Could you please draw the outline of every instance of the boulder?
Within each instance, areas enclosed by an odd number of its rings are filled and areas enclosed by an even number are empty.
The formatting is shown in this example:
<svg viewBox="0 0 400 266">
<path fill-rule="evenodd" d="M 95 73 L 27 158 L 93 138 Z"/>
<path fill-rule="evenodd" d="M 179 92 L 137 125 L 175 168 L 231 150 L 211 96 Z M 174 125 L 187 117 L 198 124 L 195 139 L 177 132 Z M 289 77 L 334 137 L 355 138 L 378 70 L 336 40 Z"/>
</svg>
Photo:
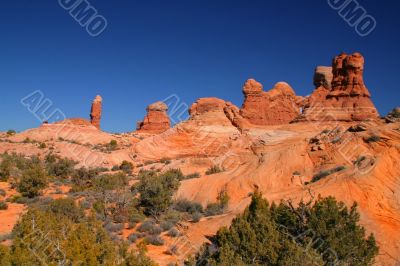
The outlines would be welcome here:
<svg viewBox="0 0 400 266">
<path fill-rule="evenodd" d="M 138 121 L 137 126 L 137 132 L 141 133 L 145 133 L 158 134 L 164 132 L 170 128 L 170 121 L 169 117 L 167 113 L 169 107 L 165 103 L 161 102 L 157 102 L 150 105 L 146 109 L 147 113 L 142 121 Z"/>
</svg>

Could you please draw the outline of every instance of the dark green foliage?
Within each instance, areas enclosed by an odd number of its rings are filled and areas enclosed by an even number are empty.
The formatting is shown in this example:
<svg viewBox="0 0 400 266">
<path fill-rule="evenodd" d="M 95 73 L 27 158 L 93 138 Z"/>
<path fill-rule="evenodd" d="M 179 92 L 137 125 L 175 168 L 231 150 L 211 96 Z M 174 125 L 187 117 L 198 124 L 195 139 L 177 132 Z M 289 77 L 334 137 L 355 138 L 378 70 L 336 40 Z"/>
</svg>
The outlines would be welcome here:
<svg viewBox="0 0 400 266">
<path fill-rule="evenodd" d="M 66 158 L 61 158 L 57 156 L 52 154 L 48 154 L 45 158 L 45 164 L 49 175 L 52 176 L 62 178 L 64 179 L 70 177 L 74 172 L 74 167 L 78 163 L 74 161 Z"/>
<path fill-rule="evenodd" d="M 48 146 L 44 143 L 40 143 L 39 146 L 40 149 L 44 149 Z"/>
<path fill-rule="evenodd" d="M 160 225 L 160 226 L 162 230 L 163 231 L 167 231 L 171 229 L 174 225 L 175 224 L 169 221 L 162 221 Z"/>
<path fill-rule="evenodd" d="M 2 201 L 0 201 L 0 210 L 7 210 L 8 208 L 8 206 L 6 202 Z"/>
<path fill-rule="evenodd" d="M 148 171 L 141 172 L 139 176 L 140 182 L 133 187 L 132 191 L 139 193 L 139 205 L 143 207 L 146 214 L 158 215 L 165 211 L 171 205 L 172 201 L 172 197 L 179 187 L 180 184 L 179 179 L 180 174 L 177 170 L 171 170 L 162 174 L 158 174 L 154 172 Z"/>
<path fill-rule="evenodd" d="M 369 137 L 366 139 L 367 144 L 368 143 L 377 142 L 381 141 L 381 137 L 376 135 L 373 135 Z"/>
<path fill-rule="evenodd" d="M 67 218 L 69 219 L 75 223 L 77 223 L 83 220 L 85 216 L 84 217 L 84 212 L 82 208 L 78 207 L 75 203 L 73 199 L 69 198 L 64 198 L 66 199 L 57 199 L 51 202 L 50 203 L 46 209 L 57 217 L 61 219 L 63 217 Z"/>
<path fill-rule="evenodd" d="M 215 165 L 211 167 L 205 172 L 206 175 L 210 175 L 222 172 L 224 171 L 224 169 L 217 165 Z"/>
<path fill-rule="evenodd" d="M 0 189 L 0 196 L 5 197 L 6 195 L 6 191 L 4 189 Z"/>
<path fill-rule="evenodd" d="M 118 144 L 116 140 L 111 140 L 109 143 L 108 145 L 107 143 L 107 147 L 106 147 L 108 151 L 112 151 L 117 150 L 118 146 Z"/>
<path fill-rule="evenodd" d="M 43 166 L 41 165 L 40 159 L 36 156 L 34 156 L 27 158 L 23 155 L 14 153 L 11 154 L 5 153 L 1 155 L 0 172 L 0 180 L 7 181 L 11 176 L 14 178 L 18 178 L 21 176 L 21 172 L 25 170 Z"/>
<path fill-rule="evenodd" d="M 340 166 L 333 168 L 334 169 L 320 171 L 320 172 L 314 175 L 311 181 L 311 183 L 316 182 L 334 173 L 339 172 L 346 169 L 346 167 L 344 166 Z"/>
<path fill-rule="evenodd" d="M 262 198 L 261 193 L 255 192 L 250 205 L 243 214 L 234 219 L 230 228 L 221 228 L 213 241 L 213 247 L 204 248 L 197 257 L 197 263 L 213 265 L 334 265 L 350 265 L 354 266 L 373 265 L 374 257 L 379 253 L 373 234 L 366 238 L 365 229 L 358 224 L 360 218 L 355 204 L 349 211 L 342 202 L 338 202 L 332 197 L 317 200 L 312 207 L 310 203 L 301 203 L 296 208 L 285 202 L 277 206 L 273 203 L 271 207 L 268 202 Z"/>
<path fill-rule="evenodd" d="M 20 179 L 18 183 L 17 184 L 17 188 L 18 192 L 20 192 L 22 196 L 30 198 L 33 198 L 40 195 L 42 190 L 47 187 L 48 183 L 47 178 L 48 180 L 47 173 L 40 167 L 35 167 L 33 168 L 24 170 Z"/>
<path fill-rule="evenodd" d="M 354 161 L 354 165 L 355 165 L 359 166 L 361 162 L 362 162 L 367 159 L 366 156 L 360 156 Z"/>
</svg>

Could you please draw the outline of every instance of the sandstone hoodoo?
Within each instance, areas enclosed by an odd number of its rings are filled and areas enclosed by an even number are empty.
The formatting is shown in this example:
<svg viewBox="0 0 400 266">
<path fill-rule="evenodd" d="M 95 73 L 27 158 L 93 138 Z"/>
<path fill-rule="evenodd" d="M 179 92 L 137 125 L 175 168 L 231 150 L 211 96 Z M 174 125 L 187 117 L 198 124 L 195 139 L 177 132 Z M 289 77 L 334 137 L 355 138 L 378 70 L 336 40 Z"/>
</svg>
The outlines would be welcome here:
<svg viewBox="0 0 400 266">
<path fill-rule="evenodd" d="M 379 115 L 375 107 L 370 98 L 371 96 L 363 81 L 364 59 L 360 53 L 356 53 L 349 55 L 343 53 L 333 58 L 332 68 L 326 67 L 317 67 L 314 77 L 314 84 L 316 88 L 310 97 L 306 101 L 303 114 L 302 119 L 311 121 L 326 120 L 351 121 L 360 121 L 370 119 L 377 119 Z M 329 73 L 329 69 L 332 69 L 332 74 Z"/>
<path fill-rule="evenodd" d="M 138 121 L 137 126 L 137 132 L 156 134 L 162 133 L 170 128 L 170 120 L 167 113 L 169 107 L 164 103 L 160 101 L 155 103 L 151 104 L 146 108 L 147 112 L 146 116 L 144 117 L 143 121 Z"/>
<path fill-rule="evenodd" d="M 263 91 L 263 87 L 262 84 L 253 79 L 248 79 L 244 85 L 243 90 L 245 100 L 239 113 L 252 124 L 257 125 L 272 125 L 285 124 L 290 122 L 300 114 L 300 109 L 298 105 L 299 97 L 296 96 L 294 91 L 288 83 L 284 82 L 279 82 L 275 84 L 274 88 L 267 92 Z"/>
<path fill-rule="evenodd" d="M 91 124 L 97 128 L 100 129 L 100 125 L 102 110 L 102 97 L 99 95 L 97 95 L 93 101 L 92 103 L 90 116 L 91 118 Z"/>
</svg>

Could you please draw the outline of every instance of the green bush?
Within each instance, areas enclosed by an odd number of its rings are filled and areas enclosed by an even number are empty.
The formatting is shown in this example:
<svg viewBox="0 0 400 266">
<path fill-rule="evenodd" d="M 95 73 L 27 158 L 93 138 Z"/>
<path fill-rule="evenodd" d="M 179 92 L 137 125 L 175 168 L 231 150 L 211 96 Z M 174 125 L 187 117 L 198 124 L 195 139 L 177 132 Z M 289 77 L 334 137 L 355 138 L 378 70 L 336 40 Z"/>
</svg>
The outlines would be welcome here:
<svg viewBox="0 0 400 266">
<path fill-rule="evenodd" d="M 172 202 L 172 198 L 174 194 L 178 189 L 180 184 L 179 179 L 179 174 L 173 170 L 167 172 L 162 174 L 158 174 L 154 172 L 148 171 L 140 172 L 139 177 L 140 181 L 133 187 L 132 191 L 139 193 L 139 205 L 144 208 L 146 214 L 158 215 L 168 209 Z"/>
<path fill-rule="evenodd" d="M 199 212 L 195 212 L 197 213 L 193 213 L 192 216 L 192 222 L 196 223 L 200 221 L 200 220 L 203 216 L 203 214 Z"/>
<path fill-rule="evenodd" d="M 206 175 L 210 175 L 222 172 L 224 171 L 224 169 L 217 165 L 215 165 L 211 167 L 205 172 Z"/>
<path fill-rule="evenodd" d="M 6 191 L 4 189 L 0 189 L 0 196 L 5 197 L 6 195 Z"/>
<path fill-rule="evenodd" d="M 166 157 L 160 159 L 160 163 L 166 164 L 167 165 L 171 163 L 171 159 L 170 159 Z"/>
<path fill-rule="evenodd" d="M 109 174 L 105 174 L 95 177 L 93 181 L 94 188 L 101 191 L 109 190 L 113 190 L 117 189 L 122 188 L 128 185 L 128 181 L 127 176 L 123 173 L 119 172 L 121 173 Z"/>
<path fill-rule="evenodd" d="M 44 149 L 48 146 L 44 143 L 40 143 L 39 147 L 40 149 Z"/>
<path fill-rule="evenodd" d="M 39 167 L 35 167 L 35 168 L 25 170 L 22 174 L 21 178 L 17 184 L 17 188 L 18 192 L 20 192 L 22 196 L 30 198 L 33 198 L 40 195 L 42 190 L 47 187 L 48 183 L 47 178 L 47 174 L 43 169 Z"/>
<path fill-rule="evenodd" d="M 333 197 L 318 199 L 314 204 L 301 202 L 295 209 L 284 201 L 278 206 L 274 204 L 270 206 L 268 202 L 262 198 L 261 194 L 257 192 L 253 194 L 251 203 L 242 214 L 236 217 L 229 228 L 223 227 L 212 240 L 213 246 L 205 246 L 195 259 L 198 262 L 205 262 L 209 265 L 336 265 L 339 261 L 341 265 L 373 265 L 375 256 L 379 253 L 373 234 L 366 237 L 365 230 L 359 223 L 359 216 L 356 203 L 350 210 L 341 202 L 337 202 Z"/>
<path fill-rule="evenodd" d="M 196 172 L 185 176 L 184 179 L 186 180 L 187 179 L 191 179 L 200 178 L 200 173 Z"/>
<path fill-rule="evenodd" d="M 65 198 L 63 199 L 57 199 L 51 202 L 50 203 L 47 209 L 48 211 L 52 213 L 56 216 L 60 218 L 64 217 L 69 219 L 75 223 L 82 221 L 85 216 L 84 213 L 83 209 L 77 206 L 75 202 L 72 198 Z"/>
<path fill-rule="evenodd" d="M 84 167 L 75 170 L 72 175 L 71 177 L 71 181 L 73 185 L 72 189 L 74 192 L 83 191 L 89 189 L 93 187 L 94 180 L 97 175 L 99 174 L 97 170 L 95 169 L 88 169 Z"/>
</svg>

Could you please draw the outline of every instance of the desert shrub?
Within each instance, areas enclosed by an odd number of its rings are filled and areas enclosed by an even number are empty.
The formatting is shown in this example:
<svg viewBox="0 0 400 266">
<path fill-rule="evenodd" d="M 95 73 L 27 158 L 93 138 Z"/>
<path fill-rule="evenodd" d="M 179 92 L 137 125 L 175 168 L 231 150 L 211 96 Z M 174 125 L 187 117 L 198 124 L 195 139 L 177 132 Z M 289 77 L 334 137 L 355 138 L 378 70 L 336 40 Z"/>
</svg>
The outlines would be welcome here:
<svg viewBox="0 0 400 266">
<path fill-rule="evenodd" d="M 101 191 L 108 190 L 113 190 L 117 189 L 122 188 L 127 185 L 128 185 L 128 181 L 127 176 L 123 173 L 119 172 L 121 173 L 109 174 L 105 174 L 98 176 L 94 178 L 93 183 L 94 188 Z"/>
<path fill-rule="evenodd" d="M 119 171 L 120 169 L 121 168 L 117 165 L 114 165 L 111 169 L 111 171 Z"/>
<path fill-rule="evenodd" d="M 40 143 L 39 146 L 40 149 L 44 149 L 48 146 L 44 143 Z"/>
<path fill-rule="evenodd" d="M 131 243 L 135 243 L 137 241 L 138 237 L 139 236 L 135 233 L 133 233 L 128 236 L 128 241 Z"/>
<path fill-rule="evenodd" d="M 7 131 L 7 135 L 10 136 L 17 134 L 16 133 L 16 131 L 12 129 L 11 129 Z"/>
<path fill-rule="evenodd" d="M 162 230 L 163 231 L 167 231 L 171 229 L 174 225 L 175 224 L 169 221 L 162 221 L 160 224 L 160 226 Z"/>
<path fill-rule="evenodd" d="M 200 176 L 200 173 L 196 172 L 195 173 L 189 174 L 184 177 L 185 181 L 187 179 L 191 179 L 200 178 L 201 174 Z"/>
<path fill-rule="evenodd" d="M 4 189 L 0 189 L 0 196 L 1 196 L 5 197 L 6 195 L 6 191 Z"/>
<path fill-rule="evenodd" d="M 107 145 L 106 149 L 109 151 L 113 151 L 117 149 L 118 148 L 118 144 L 116 140 L 111 140 Z"/>
<path fill-rule="evenodd" d="M 171 228 L 168 232 L 168 236 L 172 237 L 176 237 L 180 235 L 180 234 L 179 230 L 174 227 L 175 228 Z"/>
<path fill-rule="evenodd" d="M 298 171 L 294 171 L 293 174 L 294 175 L 298 176 L 302 174 Z"/>
<path fill-rule="evenodd" d="M 341 137 L 337 137 L 331 141 L 332 144 L 336 144 L 341 142 L 342 138 Z"/>
<path fill-rule="evenodd" d="M 260 265 L 332 265 L 338 262 L 342 265 L 372 265 L 375 257 L 379 252 L 373 235 L 366 236 L 364 228 L 359 225 L 359 216 L 356 203 L 349 210 L 342 202 L 338 202 L 332 197 L 318 199 L 314 204 L 301 202 L 295 209 L 284 201 L 279 205 L 271 205 L 257 192 L 253 194 L 251 203 L 242 214 L 236 217 L 229 228 L 224 227 L 220 229 L 212 240 L 213 248 L 211 249 L 206 246 L 198 255 L 196 260 L 206 262 L 210 265 L 255 265 L 255 260 Z M 306 249 L 307 256 L 303 255 Z"/>
<path fill-rule="evenodd" d="M 5 266 L 11 266 L 11 260 L 10 251 L 8 247 L 0 244 L 0 265 Z"/>
<path fill-rule="evenodd" d="M 124 160 L 119 167 L 119 169 L 126 173 L 126 174 L 131 175 L 132 173 L 133 168 L 133 164 L 132 163 L 125 160 Z"/>
<path fill-rule="evenodd" d="M 224 171 L 224 169 L 217 165 L 214 165 L 208 169 L 205 173 L 206 175 L 210 175 L 222 172 Z"/>
<path fill-rule="evenodd" d="M 98 174 L 98 172 L 94 169 L 88 169 L 84 167 L 75 170 L 72 175 L 71 177 L 71 181 L 73 185 L 72 190 L 76 192 L 81 191 L 83 191 L 92 187 L 95 178 Z"/>
<path fill-rule="evenodd" d="M 8 208 L 8 206 L 6 202 L 2 201 L 0 201 L 0 210 L 7 210 Z"/>
<path fill-rule="evenodd" d="M 205 212 L 205 216 L 213 216 L 223 214 L 227 207 L 230 199 L 229 195 L 227 193 L 226 189 L 224 189 L 220 191 L 217 197 L 217 202 L 208 204 L 204 212 Z"/>
<path fill-rule="evenodd" d="M 344 166 L 339 166 L 332 169 L 327 170 L 323 170 L 313 176 L 311 182 L 316 182 L 334 173 L 339 172 L 346 169 L 346 167 Z"/>
<path fill-rule="evenodd" d="M 368 143 L 377 142 L 381 141 L 381 137 L 376 135 L 373 135 L 369 137 L 366 139 L 367 144 Z"/>
<path fill-rule="evenodd" d="M 155 225 L 154 221 L 150 220 L 148 220 L 144 221 L 142 224 L 141 223 L 137 229 L 139 232 L 146 232 L 150 233 L 156 225 Z"/>
<path fill-rule="evenodd" d="M 163 174 L 158 174 L 154 172 L 144 171 L 139 176 L 140 180 L 134 187 L 132 191 L 139 193 L 139 205 L 143 207 L 146 214 L 151 214 L 158 215 L 165 211 L 171 205 L 172 201 L 172 197 L 179 187 L 180 183 L 179 181 L 179 177 L 174 171 L 169 171 Z"/>
<path fill-rule="evenodd" d="M 85 199 L 81 201 L 80 204 L 81 208 L 84 208 L 82 209 L 87 210 L 91 208 L 92 206 L 91 202 L 87 199 Z"/>
<path fill-rule="evenodd" d="M 29 137 L 26 137 L 23 141 L 23 143 L 31 143 L 32 142 Z"/>
<path fill-rule="evenodd" d="M 146 242 L 152 245 L 159 246 L 160 246 L 164 245 L 164 241 L 160 236 L 154 235 L 150 235 L 145 238 Z"/>
<path fill-rule="evenodd" d="M 48 183 L 47 178 L 48 180 L 47 174 L 43 169 L 39 167 L 35 167 L 35 168 L 25 170 L 22 174 L 22 175 L 17 185 L 17 189 L 19 193 L 20 192 L 22 196 L 30 198 L 33 198 L 40 195 L 42 190 L 47 187 Z"/>
<path fill-rule="evenodd" d="M 192 214 L 198 212 L 203 212 L 203 208 L 201 204 L 196 202 L 194 202 L 187 200 L 183 199 L 185 200 L 180 200 L 176 201 L 173 207 L 176 210 L 180 212 L 186 212 Z"/>
<path fill-rule="evenodd" d="M 104 228 L 109 232 L 113 233 L 121 231 L 123 228 L 124 230 L 124 225 L 120 223 L 117 223 L 109 222 L 105 224 Z"/>
<path fill-rule="evenodd" d="M 72 198 L 65 198 L 63 199 L 57 199 L 51 202 L 50 203 L 48 207 L 48 211 L 52 213 L 56 216 L 60 218 L 65 217 L 76 223 L 77 223 L 83 220 L 84 216 L 84 212 L 82 208 L 78 207 L 75 202 Z"/>
<path fill-rule="evenodd" d="M 196 212 L 192 214 L 192 222 L 196 223 L 200 221 L 200 220 L 203 216 L 203 214 L 199 212 Z"/>
<path fill-rule="evenodd" d="M 162 221 L 169 222 L 175 225 L 176 224 L 182 219 L 182 213 L 179 212 L 173 209 L 170 209 L 168 210 L 162 214 L 160 218 Z"/>
<path fill-rule="evenodd" d="M 74 167 L 78 163 L 74 161 L 66 158 L 61 158 L 57 156 L 52 154 L 48 154 L 45 158 L 45 164 L 49 175 L 51 176 L 63 178 L 67 178 L 73 174 L 74 172 Z"/>
</svg>

